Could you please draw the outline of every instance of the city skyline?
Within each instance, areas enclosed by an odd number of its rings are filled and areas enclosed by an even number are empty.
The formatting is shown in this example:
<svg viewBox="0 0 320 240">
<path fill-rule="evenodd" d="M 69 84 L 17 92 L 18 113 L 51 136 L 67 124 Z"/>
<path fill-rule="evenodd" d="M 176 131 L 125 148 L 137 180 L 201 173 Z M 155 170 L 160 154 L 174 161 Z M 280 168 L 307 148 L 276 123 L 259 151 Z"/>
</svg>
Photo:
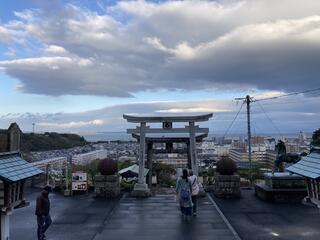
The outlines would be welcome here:
<svg viewBox="0 0 320 240">
<path fill-rule="evenodd" d="M 36 131 L 81 132 L 125 131 L 127 126 L 121 114 L 200 114 L 213 111 L 214 117 L 206 126 L 212 131 L 224 134 L 241 104 L 233 99 L 249 94 L 257 99 L 320 87 L 318 63 L 320 59 L 320 3 L 311 0 L 306 2 L 291 0 L 280 1 L 260 0 L 232 1 L 228 0 L 214 1 L 102 1 L 16 1 L 2 3 L 0 14 L 0 102 L 4 103 L 0 110 L 0 128 L 6 128 L 10 122 L 17 122 L 24 131 L 32 131 L 32 123 L 36 123 Z M 300 132 L 312 132 L 319 127 L 319 91 L 308 94 L 303 94 L 267 101 L 252 105 L 253 133 L 277 133 L 279 128 L 282 133 Z M 233 134 L 246 132 L 244 107 L 238 119 L 230 130 Z"/>
</svg>

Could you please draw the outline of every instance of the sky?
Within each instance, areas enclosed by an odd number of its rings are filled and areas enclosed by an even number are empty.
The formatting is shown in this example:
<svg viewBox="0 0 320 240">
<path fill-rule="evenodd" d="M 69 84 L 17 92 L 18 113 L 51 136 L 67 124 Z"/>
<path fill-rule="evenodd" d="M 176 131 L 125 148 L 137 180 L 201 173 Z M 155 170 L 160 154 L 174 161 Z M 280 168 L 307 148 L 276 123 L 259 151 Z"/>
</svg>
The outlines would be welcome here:
<svg viewBox="0 0 320 240">
<path fill-rule="evenodd" d="M 31 131 L 33 121 L 36 125 L 36 131 L 79 132 L 107 132 L 124 131 L 129 126 L 122 117 L 123 114 L 160 115 L 203 114 L 213 111 L 213 118 L 202 126 L 208 126 L 211 132 L 222 134 L 226 132 L 242 103 L 233 99 L 249 95 L 258 99 L 311 89 L 320 88 L 320 2 L 315 0 L 241 0 L 193 1 L 145 1 L 84 0 L 78 1 L 56 0 L 13 0 L 0 3 L 0 128 L 7 128 L 11 122 L 17 122 L 24 131 Z M 311 132 L 320 127 L 320 90 L 310 93 L 252 103 L 252 125 L 254 134 Z M 246 114 L 244 106 L 228 133 L 238 134 L 246 132 Z"/>
</svg>

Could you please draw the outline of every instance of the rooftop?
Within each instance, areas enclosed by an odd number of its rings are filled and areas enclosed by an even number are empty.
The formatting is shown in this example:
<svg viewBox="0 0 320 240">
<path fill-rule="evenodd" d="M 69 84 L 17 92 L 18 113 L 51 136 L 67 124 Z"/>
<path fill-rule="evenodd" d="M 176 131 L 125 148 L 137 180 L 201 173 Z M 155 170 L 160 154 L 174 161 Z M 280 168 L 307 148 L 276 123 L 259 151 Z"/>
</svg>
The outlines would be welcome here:
<svg viewBox="0 0 320 240">
<path fill-rule="evenodd" d="M 208 113 L 210 114 L 197 115 L 169 116 L 150 116 L 138 115 L 134 116 L 132 115 L 128 115 L 124 114 L 123 117 L 125 119 L 129 122 L 137 123 L 144 122 L 187 122 L 191 121 L 196 122 L 208 121 L 213 115 L 212 113 Z"/>
<path fill-rule="evenodd" d="M 320 153 L 316 152 L 312 152 L 307 156 L 302 158 L 302 160 L 301 160 L 295 164 L 294 164 L 287 168 L 288 171 L 296 174 L 301 175 L 305 177 L 313 179 L 317 179 L 320 178 Z"/>
<path fill-rule="evenodd" d="M 0 153 L 0 179 L 4 181 L 11 182 L 15 182 L 21 180 L 22 180 L 41 174 L 43 171 L 34 166 L 23 159 L 20 153 L 16 152 L 9 152 L 5 153 Z"/>
</svg>

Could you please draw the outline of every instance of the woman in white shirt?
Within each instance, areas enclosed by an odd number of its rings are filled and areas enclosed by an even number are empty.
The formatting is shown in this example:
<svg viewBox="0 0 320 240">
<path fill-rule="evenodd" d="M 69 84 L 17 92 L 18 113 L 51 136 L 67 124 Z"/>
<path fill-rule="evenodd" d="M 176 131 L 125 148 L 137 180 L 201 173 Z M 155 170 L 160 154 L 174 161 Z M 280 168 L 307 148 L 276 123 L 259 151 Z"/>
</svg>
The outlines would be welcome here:
<svg viewBox="0 0 320 240">
<path fill-rule="evenodd" d="M 191 182 L 192 190 L 192 197 L 191 195 L 193 206 L 193 215 L 196 216 L 197 214 L 197 196 L 199 192 L 199 189 L 197 176 L 194 175 L 192 170 L 190 170 L 189 173 L 189 181 Z"/>
</svg>

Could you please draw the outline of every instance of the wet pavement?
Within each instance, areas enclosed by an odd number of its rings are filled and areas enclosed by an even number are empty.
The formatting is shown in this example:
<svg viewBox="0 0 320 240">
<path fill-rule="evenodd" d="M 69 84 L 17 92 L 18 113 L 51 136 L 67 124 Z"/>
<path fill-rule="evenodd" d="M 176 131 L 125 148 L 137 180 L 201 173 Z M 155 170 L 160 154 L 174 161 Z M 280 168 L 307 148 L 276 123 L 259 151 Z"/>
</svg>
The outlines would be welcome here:
<svg viewBox="0 0 320 240">
<path fill-rule="evenodd" d="M 223 199 L 215 198 L 212 194 L 212 197 L 231 224 L 243 240 L 276 240 L 290 240 L 294 239 L 305 240 L 320 240 L 320 210 L 314 207 L 310 207 L 299 203 L 293 203 L 289 204 L 283 203 L 271 203 L 263 201 L 254 196 L 254 190 L 242 190 L 242 199 Z"/>
<path fill-rule="evenodd" d="M 198 216 L 194 217 L 190 222 L 185 221 L 180 214 L 174 195 L 158 195 L 145 199 L 138 199 L 125 196 L 120 200 L 110 200 L 106 201 L 96 199 L 91 196 L 82 195 L 70 198 L 66 198 L 57 193 L 50 196 L 52 205 L 51 215 L 54 222 L 46 234 L 48 240 L 101 240 L 106 239 L 111 240 L 115 239 L 120 240 L 124 239 L 137 240 L 151 239 L 155 240 L 159 239 L 170 240 L 213 240 L 217 239 L 222 240 L 228 240 L 237 239 L 230 227 L 219 213 L 208 197 L 199 199 L 199 205 Z M 35 202 L 38 192 L 31 192 L 27 197 L 31 202 L 30 206 L 19 210 L 15 210 L 11 218 L 11 240 L 36 240 L 36 219 L 34 214 Z"/>
<path fill-rule="evenodd" d="M 130 198 L 128 197 L 123 199 L 107 221 L 105 222 L 101 232 L 97 234 L 94 240 L 102 240 L 107 238 L 109 240 L 131 239 L 144 240 L 150 239 L 155 240 L 210 240 L 232 240 L 236 239 L 232 232 L 217 211 L 208 197 L 199 199 L 198 216 L 192 218 L 190 222 L 184 220 L 179 212 L 178 205 L 175 200 L 174 195 L 159 195 L 145 199 Z"/>
<path fill-rule="evenodd" d="M 88 196 L 84 195 L 80 195 L 72 197 L 65 197 L 60 194 L 50 193 L 51 207 L 51 215 L 53 223 L 48 230 L 46 235 L 48 240 L 91 240 L 99 230 L 104 221 L 106 220 L 112 210 L 117 204 L 119 200 L 108 200 L 108 201 L 96 199 L 91 195 Z M 33 191 L 28 193 L 27 200 L 30 201 L 30 206 L 20 209 L 14 210 L 14 211 L 10 218 L 11 234 L 11 240 L 36 240 L 36 216 L 34 215 L 35 205 L 35 200 L 39 192 L 40 191 Z"/>
</svg>

